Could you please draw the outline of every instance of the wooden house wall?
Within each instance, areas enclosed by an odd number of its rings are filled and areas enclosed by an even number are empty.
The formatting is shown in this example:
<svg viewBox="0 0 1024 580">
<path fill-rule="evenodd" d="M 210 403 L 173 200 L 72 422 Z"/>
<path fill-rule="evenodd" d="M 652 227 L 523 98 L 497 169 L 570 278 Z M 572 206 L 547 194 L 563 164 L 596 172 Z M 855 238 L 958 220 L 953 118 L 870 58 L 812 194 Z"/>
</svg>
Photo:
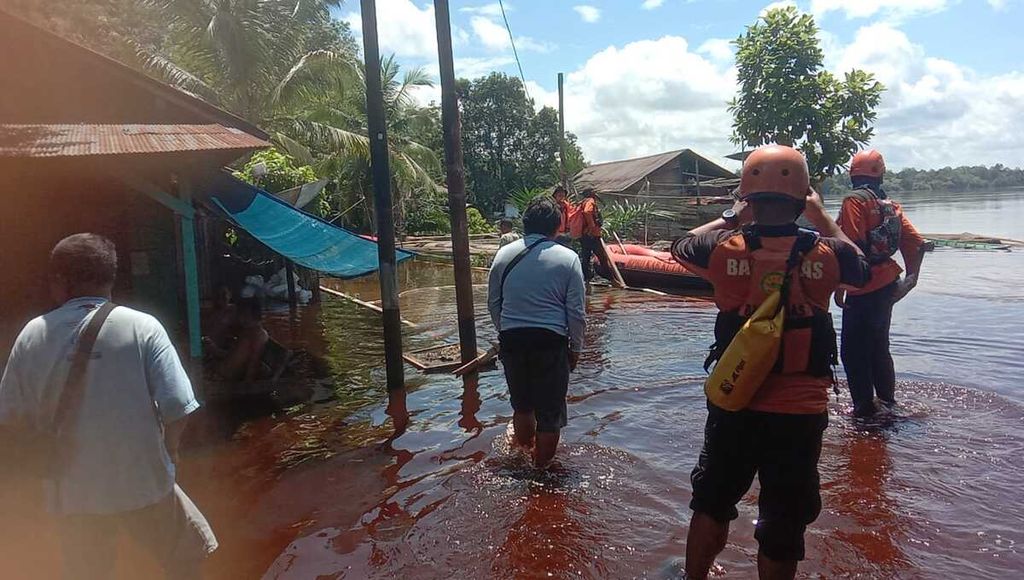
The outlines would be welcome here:
<svg viewBox="0 0 1024 580">
<path fill-rule="evenodd" d="M 717 205 L 704 207 L 696 205 L 696 184 L 692 175 L 693 167 L 681 167 L 689 160 L 681 156 L 648 175 L 646 181 L 650 183 L 650 188 L 644 189 L 644 180 L 620 192 L 604 194 L 605 202 L 609 204 L 614 202 L 651 203 L 655 210 L 671 214 L 671 218 L 651 217 L 647 229 L 648 242 L 673 239 L 681 236 L 693 228 L 721 212 L 721 206 Z M 701 189 L 701 196 L 713 196 L 724 195 L 729 192 L 719 189 L 705 187 Z"/>
<path fill-rule="evenodd" d="M 94 175 L 48 175 L 44 172 L 20 172 L 0 163 L 7 172 L 2 182 L 4 206 L 0 214 L 0 270 L 4 275 L 4 283 L 0 285 L 0 302 L 3 306 L 3 315 L 0 319 L 0 362 L 4 361 L 15 337 L 24 323 L 56 306 L 50 298 L 48 260 L 50 251 L 59 240 L 74 233 L 89 232 L 100 233 L 115 242 L 119 256 L 118 278 L 114 297 L 116 301 L 154 314 L 172 330 L 180 326 L 179 277 L 177 271 L 176 228 L 172 213 L 150 199 L 129 190 L 119 182 Z"/>
</svg>

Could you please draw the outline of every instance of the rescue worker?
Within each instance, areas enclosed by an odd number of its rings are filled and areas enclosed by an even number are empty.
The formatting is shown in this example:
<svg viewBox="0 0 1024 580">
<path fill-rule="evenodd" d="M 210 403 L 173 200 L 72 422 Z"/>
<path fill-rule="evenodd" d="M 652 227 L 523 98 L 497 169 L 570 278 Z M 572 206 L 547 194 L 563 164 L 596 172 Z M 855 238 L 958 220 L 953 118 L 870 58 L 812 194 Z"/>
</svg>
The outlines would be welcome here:
<svg viewBox="0 0 1024 580">
<path fill-rule="evenodd" d="M 711 282 L 719 312 L 715 327 L 716 343 L 708 360 L 719 358 L 745 321 L 768 295 L 781 287 L 786 275 L 790 276 L 782 349 L 774 368 L 742 411 L 727 411 L 709 402 L 704 444 L 692 476 L 692 516 L 687 539 L 685 566 L 686 578 L 703 579 L 726 544 L 730 522 L 738 517 L 737 506 L 757 474 L 761 485 L 755 536 L 759 544 L 758 565 L 761 578 L 794 578 L 798 562 L 804 558 L 804 531 L 818 517 L 821 506 L 818 469 L 823 430 L 827 427 L 828 387 L 833 384 L 832 365 L 837 364 L 836 337 L 828 312 L 830 296 L 842 284 L 861 286 L 869 274 L 863 255 L 826 213 L 819 195 L 810 188 L 807 163 L 801 153 L 790 147 L 774 145 L 754 150 L 743 166 L 738 203 L 720 218 L 699 227 L 672 244 L 673 258 Z M 799 229 L 795 222 L 802 212 L 821 234 Z"/>
<path fill-rule="evenodd" d="M 850 175 L 854 191 L 844 199 L 837 221 L 844 233 L 858 245 L 871 265 L 871 281 L 861 289 L 850 289 L 848 298 L 842 290 L 836 293 L 836 302 L 843 310 L 842 342 L 841 355 L 854 405 L 854 416 L 870 416 L 876 412 L 875 394 L 884 405 L 890 406 L 895 403 L 895 373 L 889 343 L 892 307 L 916 286 L 924 254 L 930 246 L 903 213 L 899 204 L 887 197 L 882 185 L 886 165 L 882 156 L 876 149 L 857 152 L 851 160 Z M 899 250 L 906 266 L 906 276 L 901 279 L 902 270 L 892 257 Z"/>
<path fill-rule="evenodd" d="M 602 243 L 602 219 L 597 202 L 597 194 L 591 187 L 583 191 L 583 198 L 578 209 L 582 223 L 582 232 L 580 238 L 580 259 L 584 276 L 586 282 L 590 282 L 594 275 L 592 257 L 596 255 L 603 264 L 607 262 Z"/>
</svg>

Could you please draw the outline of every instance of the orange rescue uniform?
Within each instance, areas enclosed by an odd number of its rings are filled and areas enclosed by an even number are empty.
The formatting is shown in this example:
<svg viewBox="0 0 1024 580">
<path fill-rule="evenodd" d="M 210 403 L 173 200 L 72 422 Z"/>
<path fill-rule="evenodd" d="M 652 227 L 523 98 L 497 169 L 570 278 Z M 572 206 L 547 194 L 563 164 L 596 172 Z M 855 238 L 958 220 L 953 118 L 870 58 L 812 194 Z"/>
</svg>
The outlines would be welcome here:
<svg viewBox="0 0 1024 580">
<path fill-rule="evenodd" d="M 868 199 L 856 195 L 845 198 L 838 217 L 837 223 L 846 235 L 863 249 L 866 247 L 869 232 L 881 224 L 882 218 L 878 203 L 874 198 Z M 862 295 L 879 290 L 898 280 L 903 270 L 892 257 L 871 266 L 871 280 L 863 287 L 849 289 L 848 293 L 852 296 Z M 905 258 L 921 251 L 926 241 L 903 213 L 898 203 L 890 200 L 900 218 L 902 228 L 899 249 Z"/>
<path fill-rule="evenodd" d="M 566 200 L 556 200 L 557 205 L 558 204 L 561 216 L 561 221 L 558 233 L 561 234 L 568 234 L 570 230 L 569 222 L 569 218 L 572 208 L 571 204 Z"/>
<path fill-rule="evenodd" d="M 597 222 L 596 218 L 598 210 L 596 198 L 588 197 L 581 202 L 578 211 L 582 212 L 582 216 L 584 221 L 584 229 L 581 235 L 599 238 L 602 237 L 602 228 Z"/>
<path fill-rule="evenodd" d="M 787 311 L 787 323 L 779 363 L 758 391 L 747 408 L 754 411 L 788 414 L 813 414 L 827 412 L 828 388 L 832 383 L 831 367 L 836 361 L 836 335 L 827 313 L 831 295 L 840 285 L 861 286 L 867 281 L 869 265 L 849 244 L 833 238 L 819 238 L 794 274 Z M 766 296 L 781 284 L 787 259 L 799 232 L 795 225 L 766 227 L 753 225 L 743 231 L 719 230 L 679 239 L 673 244 L 672 253 L 675 259 L 713 284 L 715 301 L 720 311 L 716 327 L 716 340 L 725 340 L 723 328 L 737 323 L 728 321 L 749 317 Z M 796 325 L 796 319 L 813 320 L 818 322 L 809 322 L 806 327 Z"/>
</svg>

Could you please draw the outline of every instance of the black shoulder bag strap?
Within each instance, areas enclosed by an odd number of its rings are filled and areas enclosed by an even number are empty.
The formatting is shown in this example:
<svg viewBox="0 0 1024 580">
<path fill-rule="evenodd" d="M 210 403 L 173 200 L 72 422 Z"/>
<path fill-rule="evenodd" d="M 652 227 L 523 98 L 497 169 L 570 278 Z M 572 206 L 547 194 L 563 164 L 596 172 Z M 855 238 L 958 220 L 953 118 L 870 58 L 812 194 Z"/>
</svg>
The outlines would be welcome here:
<svg viewBox="0 0 1024 580">
<path fill-rule="evenodd" d="M 503 304 L 503 287 L 508 276 L 511 272 L 535 247 L 548 240 L 545 238 L 541 238 L 526 247 L 515 256 L 508 264 L 502 273 L 499 286 L 499 297 L 498 301 L 499 305 L 499 315 L 500 313 L 500 309 Z"/>
<path fill-rule="evenodd" d="M 109 300 L 97 309 L 84 329 L 79 336 L 73 358 L 65 384 L 60 394 L 51 428 L 51 432 L 55 435 L 59 435 L 72 414 L 76 412 L 82 401 L 85 381 L 85 373 L 95 342 L 100 330 L 110 313 L 117 305 Z"/>
<path fill-rule="evenodd" d="M 786 267 L 780 293 L 780 308 L 788 306 L 789 291 L 793 272 L 798 270 L 804 258 L 818 243 L 820 236 L 817 232 L 802 229 L 799 230 L 786 263 Z M 799 271 L 797 275 L 799 278 Z"/>
</svg>

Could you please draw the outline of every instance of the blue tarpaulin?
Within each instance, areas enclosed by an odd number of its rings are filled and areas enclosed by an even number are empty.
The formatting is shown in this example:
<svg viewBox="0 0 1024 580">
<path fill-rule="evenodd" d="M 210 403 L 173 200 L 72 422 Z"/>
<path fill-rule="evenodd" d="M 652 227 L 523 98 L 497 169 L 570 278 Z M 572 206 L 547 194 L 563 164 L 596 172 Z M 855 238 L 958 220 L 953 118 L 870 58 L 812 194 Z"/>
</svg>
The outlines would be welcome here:
<svg viewBox="0 0 1024 580">
<path fill-rule="evenodd" d="M 377 243 L 300 210 L 270 194 L 227 173 L 219 173 L 204 185 L 213 204 L 223 211 L 240 227 L 276 252 L 298 264 L 338 278 L 355 278 L 378 270 L 378 247 Z M 400 261 L 413 257 L 411 252 L 396 250 L 396 260 Z"/>
</svg>

